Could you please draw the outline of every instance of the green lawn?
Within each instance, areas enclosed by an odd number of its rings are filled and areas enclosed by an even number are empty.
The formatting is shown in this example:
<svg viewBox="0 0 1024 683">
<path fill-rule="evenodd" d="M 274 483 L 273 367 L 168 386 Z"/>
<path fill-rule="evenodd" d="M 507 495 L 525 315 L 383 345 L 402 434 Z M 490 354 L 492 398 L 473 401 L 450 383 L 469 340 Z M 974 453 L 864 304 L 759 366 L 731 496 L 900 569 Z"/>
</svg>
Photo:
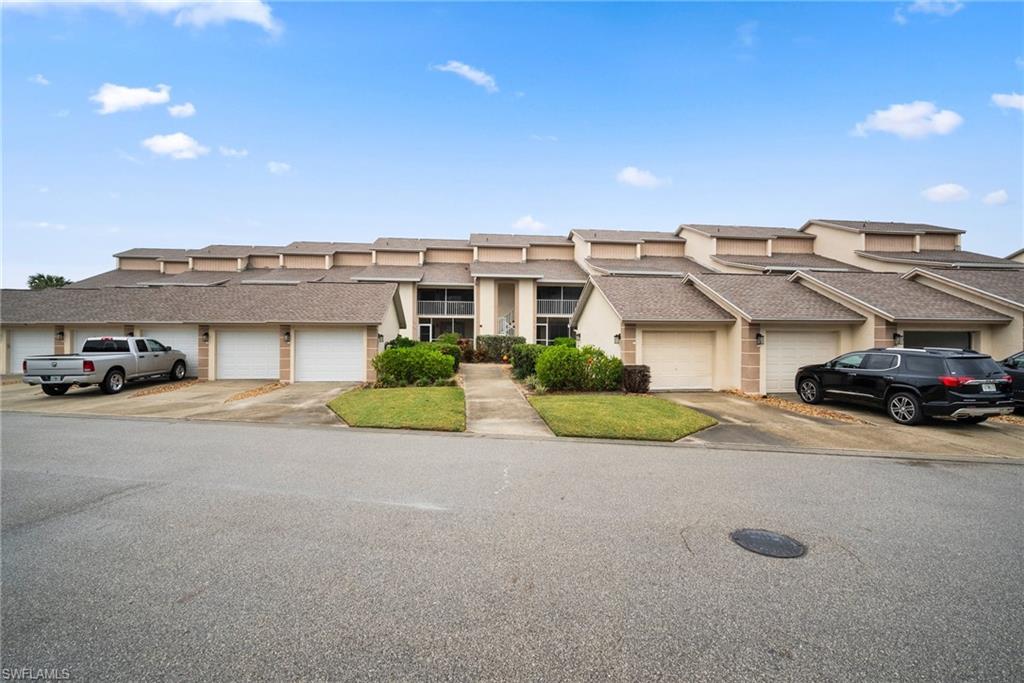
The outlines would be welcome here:
<svg viewBox="0 0 1024 683">
<path fill-rule="evenodd" d="M 371 389 L 356 389 L 342 394 L 326 405 L 352 427 L 367 427 L 445 431 L 466 431 L 464 391 L 458 387 L 412 387 L 406 388 Z"/>
<path fill-rule="evenodd" d="M 605 394 L 530 395 L 529 401 L 556 435 L 563 436 L 664 441 L 673 441 L 718 423 L 713 418 L 667 400 L 650 396 Z"/>
</svg>

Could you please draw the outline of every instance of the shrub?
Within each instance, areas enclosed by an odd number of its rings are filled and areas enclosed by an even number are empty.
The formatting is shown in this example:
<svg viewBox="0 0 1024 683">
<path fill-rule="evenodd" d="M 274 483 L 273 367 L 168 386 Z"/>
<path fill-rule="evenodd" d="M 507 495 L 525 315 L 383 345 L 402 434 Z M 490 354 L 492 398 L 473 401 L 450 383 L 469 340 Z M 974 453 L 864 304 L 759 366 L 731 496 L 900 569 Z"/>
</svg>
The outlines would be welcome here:
<svg viewBox="0 0 1024 683">
<path fill-rule="evenodd" d="M 566 346 L 550 346 L 541 353 L 536 360 L 536 374 L 539 381 L 549 389 L 558 390 L 579 390 L 585 388 L 586 378 L 583 355 L 577 349 Z"/>
<path fill-rule="evenodd" d="M 425 344 L 410 347 L 389 349 L 377 355 L 373 360 L 373 365 L 378 375 L 378 383 L 389 386 L 403 386 L 421 379 L 431 381 L 450 378 L 454 372 L 454 362 L 453 358 Z"/>
<path fill-rule="evenodd" d="M 627 365 L 623 367 L 623 390 L 630 393 L 648 393 L 650 386 L 650 370 L 649 366 L 643 365 Z"/>
<path fill-rule="evenodd" d="M 452 332 L 448 332 L 450 333 L 445 333 L 437 337 L 432 341 L 439 342 L 445 344 L 458 345 L 462 337 L 458 333 Z"/>
<path fill-rule="evenodd" d="M 472 339 L 460 338 L 457 344 L 460 350 L 462 362 L 476 362 L 476 351 L 475 351 Z"/>
<path fill-rule="evenodd" d="M 524 386 L 529 390 L 538 393 L 545 393 L 546 389 L 537 378 L 536 375 L 531 375 L 523 379 Z"/>
<path fill-rule="evenodd" d="M 556 346 L 566 346 L 575 348 L 577 344 L 575 339 L 570 337 L 556 337 L 551 341 L 551 345 Z"/>
<path fill-rule="evenodd" d="M 453 358 L 454 362 L 454 369 L 457 370 L 460 364 L 462 354 L 460 348 L 455 344 L 437 341 L 433 341 L 425 345 Z"/>
<path fill-rule="evenodd" d="M 618 391 L 622 385 L 623 365 L 620 359 L 607 356 L 602 352 L 584 359 L 586 374 L 585 389 L 592 391 Z"/>
<path fill-rule="evenodd" d="M 510 357 L 513 368 L 513 375 L 518 379 L 522 379 L 535 373 L 536 361 L 540 354 L 548 348 L 544 346 L 535 344 L 516 344 L 511 349 L 511 353 Z"/>
<path fill-rule="evenodd" d="M 396 348 L 407 348 L 412 347 L 418 344 L 418 342 L 412 339 L 399 335 L 385 344 L 385 350 Z"/>
<path fill-rule="evenodd" d="M 517 336 L 491 335 L 480 335 L 476 339 L 477 350 L 485 361 L 490 362 L 502 362 L 504 358 L 510 356 L 512 346 L 525 343 L 525 338 Z"/>
</svg>

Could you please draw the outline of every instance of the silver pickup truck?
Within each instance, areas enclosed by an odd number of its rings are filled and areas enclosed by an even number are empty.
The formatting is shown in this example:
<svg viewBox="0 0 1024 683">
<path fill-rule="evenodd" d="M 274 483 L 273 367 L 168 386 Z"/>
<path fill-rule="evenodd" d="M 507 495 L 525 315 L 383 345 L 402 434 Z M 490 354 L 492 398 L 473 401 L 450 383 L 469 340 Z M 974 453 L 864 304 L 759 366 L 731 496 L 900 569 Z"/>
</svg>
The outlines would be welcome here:
<svg viewBox="0 0 1024 683">
<path fill-rule="evenodd" d="M 23 381 L 31 385 L 39 385 L 46 394 L 52 396 L 64 395 L 72 386 L 86 387 L 97 383 L 105 394 L 115 394 L 121 392 L 128 381 L 165 376 L 171 380 L 182 380 L 186 373 L 186 358 L 184 353 L 166 346 L 154 339 L 130 337 L 98 337 L 85 340 L 81 353 L 29 356 L 23 362 Z"/>
</svg>

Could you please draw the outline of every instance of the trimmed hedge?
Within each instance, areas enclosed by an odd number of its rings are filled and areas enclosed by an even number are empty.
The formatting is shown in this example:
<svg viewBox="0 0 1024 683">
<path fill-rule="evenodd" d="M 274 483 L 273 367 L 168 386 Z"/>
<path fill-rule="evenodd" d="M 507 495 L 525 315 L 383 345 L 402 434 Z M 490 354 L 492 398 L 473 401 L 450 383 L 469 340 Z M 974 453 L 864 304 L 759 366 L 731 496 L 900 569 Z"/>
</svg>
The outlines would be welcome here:
<svg viewBox="0 0 1024 683">
<path fill-rule="evenodd" d="M 438 341 L 442 338 L 440 337 L 436 340 L 423 345 L 434 349 L 453 358 L 454 362 L 454 368 L 457 372 L 460 364 L 462 353 L 458 345 L 453 343 Z"/>
<path fill-rule="evenodd" d="M 571 337 L 556 337 L 551 341 L 551 345 L 556 346 L 566 346 L 575 348 L 578 345 L 575 339 Z"/>
<path fill-rule="evenodd" d="M 618 358 L 610 357 L 598 348 L 591 346 L 576 348 L 568 346 L 550 346 L 540 354 L 536 361 L 536 375 L 542 385 L 552 390 L 613 391 L 620 389 L 622 384 L 623 366 Z"/>
<path fill-rule="evenodd" d="M 504 362 L 505 358 L 510 357 L 512 347 L 517 344 L 525 344 L 525 338 L 520 336 L 488 335 L 481 335 L 476 338 L 477 352 L 477 359 L 488 362 Z"/>
<path fill-rule="evenodd" d="M 378 383 L 384 386 L 405 386 L 424 381 L 431 383 L 449 378 L 454 374 L 454 358 L 424 343 L 409 347 L 387 349 L 373 358 L 373 365 L 378 375 Z"/>
<path fill-rule="evenodd" d="M 412 347 L 418 344 L 418 341 L 399 335 L 385 344 L 385 349 L 400 348 L 407 348 Z"/>
<path fill-rule="evenodd" d="M 629 393 L 648 393 L 650 388 L 650 368 L 646 365 L 627 365 L 623 367 L 623 390 Z"/>
<path fill-rule="evenodd" d="M 432 341 L 439 342 L 445 344 L 458 345 L 461 337 L 458 333 L 452 332 L 448 332 L 450 333 L 445 333 L 437 337 Z"/>
<path fill-rule="evenodd" d="M 518 379 L 523 379 L 535 373 L 536 360 L 548 347 L 536 344 L 517 344 L 512 347 L 510 358 L 513 368 L 513 375 Z"/>
</svg>

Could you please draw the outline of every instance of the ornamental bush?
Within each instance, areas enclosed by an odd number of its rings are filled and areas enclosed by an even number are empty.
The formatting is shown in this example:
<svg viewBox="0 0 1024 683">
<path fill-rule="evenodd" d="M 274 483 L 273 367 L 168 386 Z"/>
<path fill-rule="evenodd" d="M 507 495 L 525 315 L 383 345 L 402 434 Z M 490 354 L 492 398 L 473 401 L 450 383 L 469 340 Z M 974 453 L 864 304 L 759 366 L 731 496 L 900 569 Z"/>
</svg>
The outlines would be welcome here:
<svg viewBox="0 0 1024 683">
<path fill-rule="evenodd" d="M 511 349 L 515 344 L 525 344 L 525 338 L 520 336 L 488 335 L 481 335 L 477 337 L 476 342 L 479 359 L 488 362 L 503 362 L 503 358 L 511 356 Z"/>
<path fill-rule="evenodd" d="M 536 344 L 516 344 L 511 349 L 511 353 L 510 357 L 513 368 L 513 375 L 518 379 L 523 379 L 535 373 L 536 361 L 540 354 L 548 348 L 544 346 Z"/>
<path fill-rule="evenodd" d="M 414 346 L 419 342 L 412 339 L 399 335 L 385 344 L 385 349 L 400 348 L 406 348 Z"/>
<path fill-rule="evenodd" d="M 461 337 L 458 333 L 452 332 L 448 332 L 450 333 L 445 333 L 435 338 L 433 341 L 442 343 L 447 344 L 458 345 Z"/>
<path fill-rule="evenodd" d="M 648 393 L 650 386 L 650 370 L 649 366 L 643 365 L 627 365 L 623 367 L 623 390 L 630 393 Z"/>
<path fill-rule="evenodd" d="M 425 345 L 444 354 L 452 357 L 454 361 L 454 369 L 457 371 L 459 367 L 462 354 L 461 350 L 457 344 L 444 342 L 436 340 Z"/>
<path fill-rule="evenodd" d="M 586 374 L 585 388 L 590 391 L 617 391 L 622 387 L 623 365 L 620 359 L 608 356 L 600 352 L 584 358 L 584 363 Z"/>
<path fill-rule="evenodd" d="M 585 388 L 586 378 L 583 356 L 578 349 L 566 346 L 550 346 L 538 355 L 536 362 L 536 375 L 541 384 L 550 389 L 564 391 L 581 390 Z"/>
<path fill-rule="evenodd" d="M 427 344 L 420 344 L 409 347 L 388 349 L 377 355 L 372 362 L 378 376 L 378 382 L 383 386 L 403 386 L 416 383 L 421 380 L 432 382 L 437 380 L 450 378 L 454 373 L 454 359 Z"/>
<path fill-rule="evenodd" d="M 556 337 L 551 341 L 551 345 L 558 346 L 563 346 L 576 347 L 577 343 L 575 339 L 571 337 Z"/>
</svg>

